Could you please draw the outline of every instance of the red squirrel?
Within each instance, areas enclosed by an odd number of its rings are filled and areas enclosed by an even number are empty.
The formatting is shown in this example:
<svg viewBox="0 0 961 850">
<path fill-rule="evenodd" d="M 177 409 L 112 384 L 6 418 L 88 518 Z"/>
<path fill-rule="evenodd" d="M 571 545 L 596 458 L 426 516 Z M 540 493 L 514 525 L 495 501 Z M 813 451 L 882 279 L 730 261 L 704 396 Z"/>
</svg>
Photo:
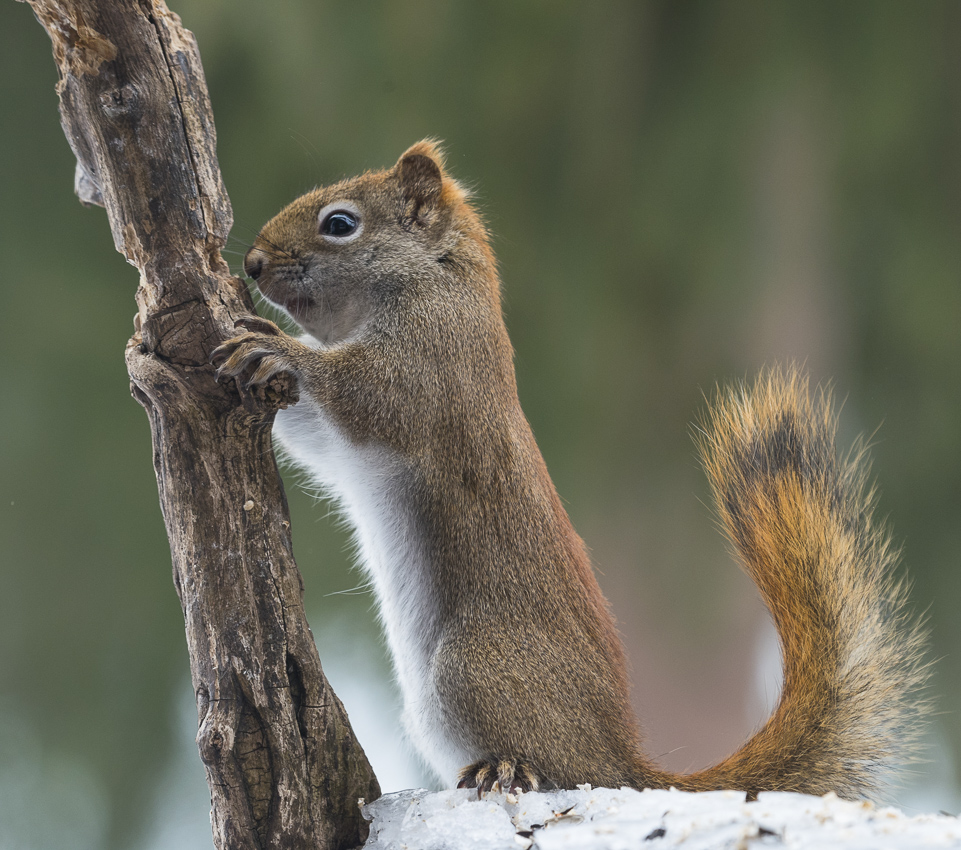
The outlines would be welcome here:
<svg viewBox="0 0 961 850">
<path fill-rule="evenodd" d="M 668 773 L 645 754 L 630 704 L 623 648 L 584 547 L 561 504 L 518 399 L 511 346 L 502 316 L 501 285 L 486 230 L 463 188 L 446 173 L 439 146 L 426 140 L 409 148 L 392 168 L 351 178 L 299 197 L 263 227 L 243 266 L 267 300 L 284 310 L 305 332 L 295 339 L 264 319 L 240 320 L 245 330 L 214 352 L 219 376 L 260 386 L 282 371 L 295 377 L 300 401 L 278 413 L 273 433 L 282 449 L 342 510 L 356 534 L 360 563 L 370 576 L 403 698 L 405 729 L 424 758 L 445 782 L 484 791 L 571 788 L 578 784 L 687 789 L 789 790 L 854 798 L 877 792 L 880 773 L 908 757 L 925 708 L 917 694 L 927 675 L 923 632 L 907 611 L 904 586 L 892 574 L 895 557 L 886 532 L 873 523 L 861 451 L 839 461 L 835 445 L 836 420 L 826 393 L 812 393 L 797 370 L 769 370 L 752 386 L 724 394 L 707 415 L 700 448 L 724 529 L 774 617 L 783 655 L 784 684 L 771 719 L 736 752 L 716 766 L 688 775 Z"/>
</svg>

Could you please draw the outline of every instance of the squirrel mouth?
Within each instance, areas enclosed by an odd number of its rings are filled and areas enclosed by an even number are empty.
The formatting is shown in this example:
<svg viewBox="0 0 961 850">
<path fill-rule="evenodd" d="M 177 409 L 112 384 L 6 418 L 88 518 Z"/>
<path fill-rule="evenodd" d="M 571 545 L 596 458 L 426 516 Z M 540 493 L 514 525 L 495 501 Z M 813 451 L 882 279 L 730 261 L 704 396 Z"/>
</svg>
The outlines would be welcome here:
<svg viewBox="0 0 961 850">
<path fill-rule="evenodd" d="M 284 300 L 284 309 L 292 313 L 306 313 L 310 308 L 314 306 L 314 302 L 313 298 L 309 298 L 305 295 L 292 295 Z"/>
<path fill-rule="evenodd" d="M 281 308 L 295 318 L 305 315 L 315 304 L 314 300 L 301 292 L 293 291 L 286 281 L 269 278 L 255 280 L 256 285 L 263 297 L 272 304 Z"/>
<path fill-rule="evenodd" d="M 304 295 L 296 294 L 279 299 L 276 303 L 293 316 L 304 315 L 314 306 L 314 301 L 310 298 Z"/>
</svg>

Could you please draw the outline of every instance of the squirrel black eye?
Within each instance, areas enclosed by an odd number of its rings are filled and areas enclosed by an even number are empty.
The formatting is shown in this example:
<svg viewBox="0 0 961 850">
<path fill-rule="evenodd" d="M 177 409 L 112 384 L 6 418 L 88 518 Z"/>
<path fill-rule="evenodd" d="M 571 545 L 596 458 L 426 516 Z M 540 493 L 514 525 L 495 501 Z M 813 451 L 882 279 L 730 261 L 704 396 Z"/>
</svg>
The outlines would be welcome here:
<svg viewBox="0 0 961 850">
<path fill-rule="evenodd" d="M 335 210 L 328 214 L 323 220 L 320 226 L 320 230 L 321 234 L 337 238 L 341 238 L 349 236 L 356 232 L 360 222 L 354 213 L 344 210 Z"/>
</svg>

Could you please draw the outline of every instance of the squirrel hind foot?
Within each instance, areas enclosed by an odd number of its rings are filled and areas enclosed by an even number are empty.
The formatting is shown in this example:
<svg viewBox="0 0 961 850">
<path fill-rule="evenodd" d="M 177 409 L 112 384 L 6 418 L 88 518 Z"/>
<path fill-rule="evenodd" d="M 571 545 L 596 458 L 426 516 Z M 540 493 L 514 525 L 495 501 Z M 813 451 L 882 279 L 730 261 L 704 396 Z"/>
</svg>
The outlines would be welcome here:
<svg viewBox="0 0 961 850">
<path fill-rule="evenodd" d="M 479 760 L 464 768 L 459 772 L 457 788 L 476 788 L 479 797 L 488 792 L 518 793 L 519 792 L 538 791 L 542 784 L 535 770 L 526 761 L 508 758 L 490 758 Z"/>
</svg>

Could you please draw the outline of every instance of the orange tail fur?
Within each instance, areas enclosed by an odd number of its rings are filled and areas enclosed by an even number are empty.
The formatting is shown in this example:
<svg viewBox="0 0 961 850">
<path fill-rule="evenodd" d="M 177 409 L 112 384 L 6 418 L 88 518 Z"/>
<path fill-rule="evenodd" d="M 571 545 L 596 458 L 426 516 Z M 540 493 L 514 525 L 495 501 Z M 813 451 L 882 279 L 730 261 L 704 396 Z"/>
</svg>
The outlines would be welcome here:
<svg viewBox="0 0 961 850">
<path fill-rule="evenodd" d="M 784 673 L 781 696 L 772 717 L 741 749 L 716 766 L 689 776 L 675 777 L 678 787 L 694 789 L 736 787 L 755 794 L 760 790 L 793 790 L 817 794 L 832 790 L 847 798 L 875 793 L 886 769 L 910 759 L 928 703 L 916 695 L 930 672 L 923 656 L 925 633 L 906 608 L 906 586 L 893 572 L 897 556 L 887 532 L 872 521 L 873 492 L 868 486 L 864 447 L 858 444 L 846 459 L 837 458 L 835 443 L 837 424 L 829 393 L 819 389 L 812 398 L 806 379 L 792 369 L 765 373 L 751 390 L 740 388 L 724 396 L 709 414 L 699 445 L 722 523 L 743 565 L 757 585 L 773 617 L 781 645 Z"/>
</svg>

